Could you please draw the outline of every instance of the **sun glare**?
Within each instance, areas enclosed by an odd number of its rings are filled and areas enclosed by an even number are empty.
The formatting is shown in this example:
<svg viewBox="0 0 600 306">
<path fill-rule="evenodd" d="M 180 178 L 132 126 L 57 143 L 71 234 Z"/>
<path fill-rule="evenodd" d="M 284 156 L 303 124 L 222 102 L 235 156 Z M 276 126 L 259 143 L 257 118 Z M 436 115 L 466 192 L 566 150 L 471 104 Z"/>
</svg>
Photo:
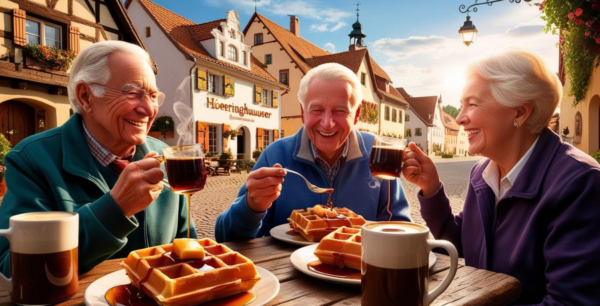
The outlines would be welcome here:
<svg viewBox="0 0 600 306">
<path fill-rule="evenodd" d="M 459 91 L 463 88 L 465 84 L 465 80 L 464 73 L 465 73 L 464 68 L 453 68 L 449 70 L 448 71 L 444 80 L 444 85 L 449 88 L 452 88 Z"/>
</svg>

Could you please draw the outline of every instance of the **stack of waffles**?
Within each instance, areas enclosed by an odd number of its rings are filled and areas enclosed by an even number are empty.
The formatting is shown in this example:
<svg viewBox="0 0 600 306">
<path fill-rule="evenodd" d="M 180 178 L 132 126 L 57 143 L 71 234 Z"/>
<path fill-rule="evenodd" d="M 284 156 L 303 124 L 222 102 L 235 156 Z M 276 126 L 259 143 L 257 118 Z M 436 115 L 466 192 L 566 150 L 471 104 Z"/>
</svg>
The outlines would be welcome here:
<svg viewBox="0 0 600 306">
<path fill-rule="evenodd" d="M 128 256 L 121 264 L 125 269 L 133 285 L 137 287 L 145 294 L 153 298 L 159 305 L 170 306 L 182 306 L 193 305 L 251 290 L 259 281 L 260 277 L 253 263 L 246 257 L 210 239 L 176 239 L 173 244 L 159 246 L 133 251 Z"/>
<path fill-rule="evenodd" d="M 319 241 L 325 236 L 341 227 L 346 227 L 360 229 L 366 222 L 363 217 L 346 208 L 329 208 L 322 205 L 317 205 L 312 208 L 293 210 L 291 215 L 288 219 L 291 228 L 298 233 L 308 241 L 313 242 Z"/>
<path fill-rule="evenodd" d="M 314 252 L 315 256 L 317 256 L 322 263 L 340 267 L 347 267 L 352 269 L 361 270 L 361 229 L 341 227 L 323 238 L 318 245 Z"/>
</svg>

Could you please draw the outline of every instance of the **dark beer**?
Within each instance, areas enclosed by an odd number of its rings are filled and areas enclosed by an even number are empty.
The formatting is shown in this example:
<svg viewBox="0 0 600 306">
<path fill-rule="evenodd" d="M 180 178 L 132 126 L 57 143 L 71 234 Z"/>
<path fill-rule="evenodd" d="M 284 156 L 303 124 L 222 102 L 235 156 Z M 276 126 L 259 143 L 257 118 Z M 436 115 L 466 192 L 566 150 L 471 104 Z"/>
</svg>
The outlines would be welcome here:
<svg viewBox="0 0 600 306">
<path fill-rule="evenodd" d="M 382 268 L 362 262 L 364 272 L 362 274 L 361 284 L 362 294 L 361 305 L 366 306 L 372 305 L 383 306 L 387 305 L 394 306 L 400 305 L 405 306 L 422 306 L 424 297 L 427 292 L 427 287 L 428 267 L 427 265 L 416 268 L 406 269 L 392 269 Z"/>
<path fill-rule="evenodd" d="M 402 162 L 404 151 L 398 148 L 389 146 L 373 146 L 371 151 L 369 164 L 373 176 L 378 178 L 390 180 L 400 177 L 402 170 Z"/>
<path fill-rule="evenodd" d="M 45 304 L 53 304 L 57 302 L 65 300 L 76 294 L 78 290 L 78 247 L 67 251 L 45 254 L 22 254 L 11 251 L 11 269 L 13 286 L 13 290 L 11 294 L 11 302 L 18 304 L 38 305 Z"/>
<path fill-rule="evenodd" d="M 203 158 L 195 157 L 183 157 L 181 158 L 168 158 L 166 161 L 167 174 L 169 183 L 173 191 L 177 193 L 194 193 L 203 189 L 207 178 L 207 173 Z"/>
</svg>

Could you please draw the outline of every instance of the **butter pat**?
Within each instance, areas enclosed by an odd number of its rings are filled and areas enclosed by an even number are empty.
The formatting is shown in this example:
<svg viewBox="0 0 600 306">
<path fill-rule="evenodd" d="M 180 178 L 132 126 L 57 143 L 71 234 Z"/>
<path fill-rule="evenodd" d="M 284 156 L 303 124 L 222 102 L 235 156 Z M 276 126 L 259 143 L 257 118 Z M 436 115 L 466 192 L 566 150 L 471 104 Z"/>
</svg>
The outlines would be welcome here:
<svg viewBox="0 0 600 306">
<path fill-rule="evenodd" d="M 205 255 L 204 249 L 196 240 L 188 239 L 174 239 L 173 244 L 173 251 L 177 257 L 178 257 L 182 260 L 193 259 L 203 259 Z"/>
</svg>

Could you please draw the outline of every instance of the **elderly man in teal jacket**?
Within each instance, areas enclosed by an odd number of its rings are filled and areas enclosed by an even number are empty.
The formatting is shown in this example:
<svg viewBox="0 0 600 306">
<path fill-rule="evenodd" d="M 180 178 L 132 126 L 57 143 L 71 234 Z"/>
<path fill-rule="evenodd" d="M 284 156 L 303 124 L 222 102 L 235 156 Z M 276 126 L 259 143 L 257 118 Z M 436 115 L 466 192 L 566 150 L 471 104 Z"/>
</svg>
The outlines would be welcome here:
<svg viewBox="0 0 600 306">
<path fill-rule="evenodd" d="M 79 273 L 84 273 L 106 259 L 124 257 L 132 250 L 169 243 L 176 237 L 187 237 L 187 206 L 184 197 L 177 195 L 161 184 L 165 175 L 159 162 L 152 157 L 167 145 L 146 135 L 165 97 L 157 89 L 149 55 L 140 47 L 120 41 L 106 41 L 91 45 L 79 54 L 71 69 L 68 92 L 71 105 L 76 113 L 62 126 L 30 137 L 20 142 L 5 158 L 7 192 L 0 207 L 0 228 L 8 228 L 10 217 L 17 214 L 38 211 L 66 211 L 79 213 Z M 0 266 L 4 275 L 10 275 L 10 254 L 8 240 L 0 238 Z M 190 236 L 197 237 L 192 224 Z"/>
</svg>

